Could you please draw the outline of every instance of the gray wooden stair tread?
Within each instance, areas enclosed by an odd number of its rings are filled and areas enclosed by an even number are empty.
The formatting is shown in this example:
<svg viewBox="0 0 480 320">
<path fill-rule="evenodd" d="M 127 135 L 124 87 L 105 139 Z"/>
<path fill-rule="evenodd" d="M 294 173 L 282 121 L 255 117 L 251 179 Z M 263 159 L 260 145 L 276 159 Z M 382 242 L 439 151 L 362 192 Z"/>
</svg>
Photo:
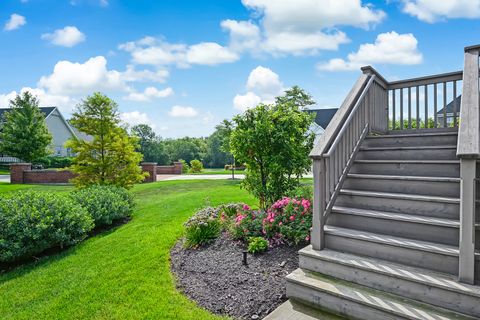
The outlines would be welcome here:
<svg viewBox="0 0 480 320">
<path fill-rule="evenodd" d="M 447 197 L 424 195 L 419 195 L 399 193 L 384 192 L 374 191 L 369 191 L 349 189 L 341 189 L 340 192 L 341 195 L 362 196 L 370 197 L 385 198 L 406 200 L 423 201 L 434 202 L 453 203 L 455 204 L 460 202 L 458 198 Z"/>
<path fill-rule="evenodd" d="M 357 159 L 359 160 L 354 160 L 355 163 L 370 163 L 374 164 L 385 163 L 395 163 L 414 164 L 459 164 L 461 160 L 389 160 L 383 159 L 385 160 L 379 159 L 381 160 L 365 159 Z"/>
<path fill-rule="evenodd" d="M 396 146 L 374 147 L 362 147 L 361 146 L 360 151 L 381 151 L 388 150 L 386 151 L 397 150 L 426 150 L 447 149 L 455 149 L 458 147 L 455 145 L 427 145 L 425 146 Z"/>
<path fill-rule="evenodd" d="M 401 175 L 403 176 L 395 175 L 369 174 L 350 173 L 346 176 L 349 178 L 375 179 L 386 180 L 398 180 L 419 181 L 442 182 L 460 182 L 460 178 L 454 177 L 448 177 L 426 176 L 409 176 Z"/>
<path fill-rule="evenodd" d="M 453 246 L 425 241 L 410 239 L 387 235 L 369 232 L 326 225 L 324 229 L 326 234 L 366 241 L 378 243 L 392 246 L 424 251 L 445 255 L 459 257 L 459 249 Z"/>
<path fill-rule="evenodd" d="M 468 316 L 431 306 L 391 294 L 359 285 L 325 276 L 318 273 L 297 269 L 287 276 L 288 281 L 318 291 L 366 306 L 392 314 L 405 319 L 439 320 L 456 319 L 474 319 Z"/>
<path fill-rule="evenodd" d="M 457 277 L 449 274 L 434 271 L 400 264 L 379 259 L 354 255 L 354 254 L 345 253 L 328 249 L 324 249 L 320 251 L 313 249 L 310 245 L 300 250 L 300 255 L 308 256 L 319 260 L 328 261 L 364 270 L 382 274 L 395 278 L 399 278 L 414 282 L 420 283 L 428 286 L 432 286 L 451 291 L 480 298 L 480 286 L 459 283 Z"/>
<path fill-rule="evenodd" d="M 339 213 L 367 217 L 400 221 L 422 224 L 432 225 L 455 228 L 460 228 L 460 222 L 456 220 L 433 217 L 415 215 L 411 214 L 406 214 L 391 212 L 366 209 L 355 208 L 340 206 L 333 206 L 332 213 Z"/>
<path fill-rule="evenodd" d="M 426 137 L 430 136 L 434 137 L 441 136 L 445 136 L 458 135 L 458 131 L 449 131 L 445 132 L 435 132 L 415 133 L 403 133 L 405 134 L 399 133 L 392 134 L 376 135 L 369 135 L 365 138 L 368 139 L 389 138 L 418 137 Z"/>
<path fill-rule="evenodd" d="M 311 307 L 293 299 L 289 299 L 278 307 L 272 312 L 265 317 L 264 320 L 339 320 L 346 319 L 342 317 L 324 312 L 324 311 Z"/>
</svg>

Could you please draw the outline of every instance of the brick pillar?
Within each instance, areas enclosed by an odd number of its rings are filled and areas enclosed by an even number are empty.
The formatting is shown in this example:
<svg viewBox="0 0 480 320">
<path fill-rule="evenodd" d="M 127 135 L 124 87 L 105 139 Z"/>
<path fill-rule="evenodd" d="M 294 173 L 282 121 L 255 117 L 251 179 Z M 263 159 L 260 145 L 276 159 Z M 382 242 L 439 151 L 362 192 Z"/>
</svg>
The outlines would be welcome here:
<svg viewBox="0 0 480 320">
<path fill-rule="evenodd" d="M 183 166 L 182 162 L 176 162 L 172 163 L 174 164 L 174 173 L 177 174 L 182 174 L 182 170 Z"/>
<path fill-rule="evenodd" d="M 145 178 L 144 182 L 146 183 L 151 182 L 156 182 L 157 180 L 157 163 L 153 162 L 143 162 L 142 164 L 141 162 L 142 171 L 145 171 L 149 173 L 149 176 Z"/>
<path fill-rule="evenodd" d="M 12 184 L 23 184 L 24 182 L 24 171 L 30 171 L 33 164 L 29 163 L 15 163 L 10 165 L 10 179 Z"/>
</svg>

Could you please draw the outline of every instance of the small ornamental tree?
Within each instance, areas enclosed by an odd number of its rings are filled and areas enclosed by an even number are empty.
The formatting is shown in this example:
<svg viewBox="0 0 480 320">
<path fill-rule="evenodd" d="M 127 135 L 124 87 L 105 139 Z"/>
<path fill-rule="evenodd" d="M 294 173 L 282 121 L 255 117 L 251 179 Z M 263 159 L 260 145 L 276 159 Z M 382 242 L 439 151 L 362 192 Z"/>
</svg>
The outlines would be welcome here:
<svg viewBox="0 0 480 320">
<path fill-rule="evenodd" d="M 146 173 L 142 173 L 139 164 L 142 159 L 142 155 L 135 151 L 138 146 L 138 137 L 129 136 L 126 130 L 119 125 L 120 120 L 116 103 L 106 96 L 99 93 L 94 93 L 79 104 L 71 120 L 72 125 L 85 134 L 89 135 L 91 139 L 86 140 L 75 138 L 68 141 L 67 145 L 76 155 L 71 168 L 78 176 L 72 180 L 77 186 L 82 187 L 92 185 L 113 185 L 128 188 L 145 179 Z"/>
<path fill-rule="evenodd" d="M 49 147 L 52 141 L 52 137 L 46 125 L 45 118 L 40 109 L 38 99 L 27 91 L 17 96 L 10 103 L 11 111 L 5 113 L 4 118 L 0 120 L 0 151 L 10 156 L 15 157 L 27 162 L 33 162 L 43 157 L 47 156 L 50 152 Z"/>
<path fill-rule="evenodd" d="M 261 208 L 265 208 L 292 190 L 299 186 L 299 182 L 302 175 L 309 171 L 311 163 L 308 155 L 313 145 L 314 135 L 309 129 L 313 120 L 312 115 L 304 111 L 304 96 L 310 97 L 299 88 L 294 93 L 287 91 L 285 96 L 277 98 L 277 103 L 272 105 L 261 104 L 254 108 L 248 110 L 234 118 L 235 126 L 230 137 L 231 150 L 238 162 L 246 164 L 245 178 L 242 182 L 243 187 L 259 199 Z M 299 106 L 298 101 L 303 101 Z"/>
</svg>

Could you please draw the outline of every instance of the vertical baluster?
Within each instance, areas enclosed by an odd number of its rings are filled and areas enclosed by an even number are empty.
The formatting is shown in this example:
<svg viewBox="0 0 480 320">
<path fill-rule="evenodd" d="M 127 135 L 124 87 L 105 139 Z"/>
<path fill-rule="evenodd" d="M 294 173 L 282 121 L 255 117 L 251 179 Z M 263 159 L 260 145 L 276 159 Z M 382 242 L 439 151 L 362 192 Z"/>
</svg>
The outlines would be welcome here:
<svg viewBox="0 0 480 320">
<path fill-rule="evenodd" d="M 392 91 L 392 125 L 392 130 L 395 130 L 396 112 L 396 91 L 394 88 Z"/>
<path fill-rule="evenodd" d="M 424 88 L 424 112 L 425 112 L 424 116 L 425 128 L 428 128 L 428 85 L 425 85 Z"/>
<path fill-rule="evenodd" d="M 407 97 L 408 101 L 408 129 L 411 129 L 412 127 L 411 109 L 411 87 L 408 87 L 408 99 Z"/>
<path fill-rule="evenodd" d="M 453 127 L 457 127 L 457 102 L 458 104 L 457 95 L 457 80 L 453 81 L 453 119 Z"/>
<path fill-rule="evenodd" d="M 329 191 L 329 195 L 327 201 L 331 200 L 330 199 L 330 197 L 333 191 L 334 179 L 334 167 L 333 162 L 331 157 L 328 158 L 328 159 L 330 171 Z"/>
<path fill-rule="evenodd" d="M 438 94 L 437 89 L 437 83 L 434 83 L 434 128 L 436 128 L 438 127 L 437 110 L 438 109 L 437 106 Z"/>
<path fill-rule="evenodd" d="M 400 130 L 403 130 L 403 98 L 404 94 L 403 92 L 403 88 L 401 88 L 400 91 Z"/>
<path fill-rule="evenodd" d="M 419 92 L 419 87 L 417 84 L 416 89 L 416 126 L 417 130 L 420 129 L 420 109 L 419 100 L 419 96 L 420 90 Z"/>
<path fill-rule="evenodd" d="M 445 82 L 443 82 L 443 117 L 444 115 L 443 123 L 443 127 L 445 128 L 448 126 L 447 121 L 447 112 L 446 108 L 447 104 L 447 83 Z"/>
</svg>

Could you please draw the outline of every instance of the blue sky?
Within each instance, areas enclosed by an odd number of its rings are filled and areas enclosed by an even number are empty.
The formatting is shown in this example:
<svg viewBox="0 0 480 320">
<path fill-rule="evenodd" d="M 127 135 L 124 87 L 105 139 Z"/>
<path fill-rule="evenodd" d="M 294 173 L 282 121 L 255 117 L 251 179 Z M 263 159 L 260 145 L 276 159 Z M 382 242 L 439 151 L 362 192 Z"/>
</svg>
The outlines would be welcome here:
<svg viewBox="0 0 480 320">
<path fill-rule="evenodd" d="M 339 105 L 360 73 L 359 66 L 372 64 L 388 79 L 393 80 L 462 69 L 464 46 L 480 43 L 480 0 L 451 0 L 447 1 L 425 0 L 374 1 L 346 0 L 208 0 L 117 1 L 113 0 L 3 0 L 0 4 L 0 21 L 3 25 L 0 34 L 0 107 L 7 107 L 9 99 L 22 90 L 30 90 L 39 97 L 42 105 L 57 105 L 67 117 L 81 98 L 95 91 L 102 91 L 117 101 L 124 120 L 129 124 L 148 123 L 163 137 L 208 136 L 217 123 L 261 101 L 267 103 L 289 86 L 299 85 L 313 95 L 319 108 Z"/>
</svg>

